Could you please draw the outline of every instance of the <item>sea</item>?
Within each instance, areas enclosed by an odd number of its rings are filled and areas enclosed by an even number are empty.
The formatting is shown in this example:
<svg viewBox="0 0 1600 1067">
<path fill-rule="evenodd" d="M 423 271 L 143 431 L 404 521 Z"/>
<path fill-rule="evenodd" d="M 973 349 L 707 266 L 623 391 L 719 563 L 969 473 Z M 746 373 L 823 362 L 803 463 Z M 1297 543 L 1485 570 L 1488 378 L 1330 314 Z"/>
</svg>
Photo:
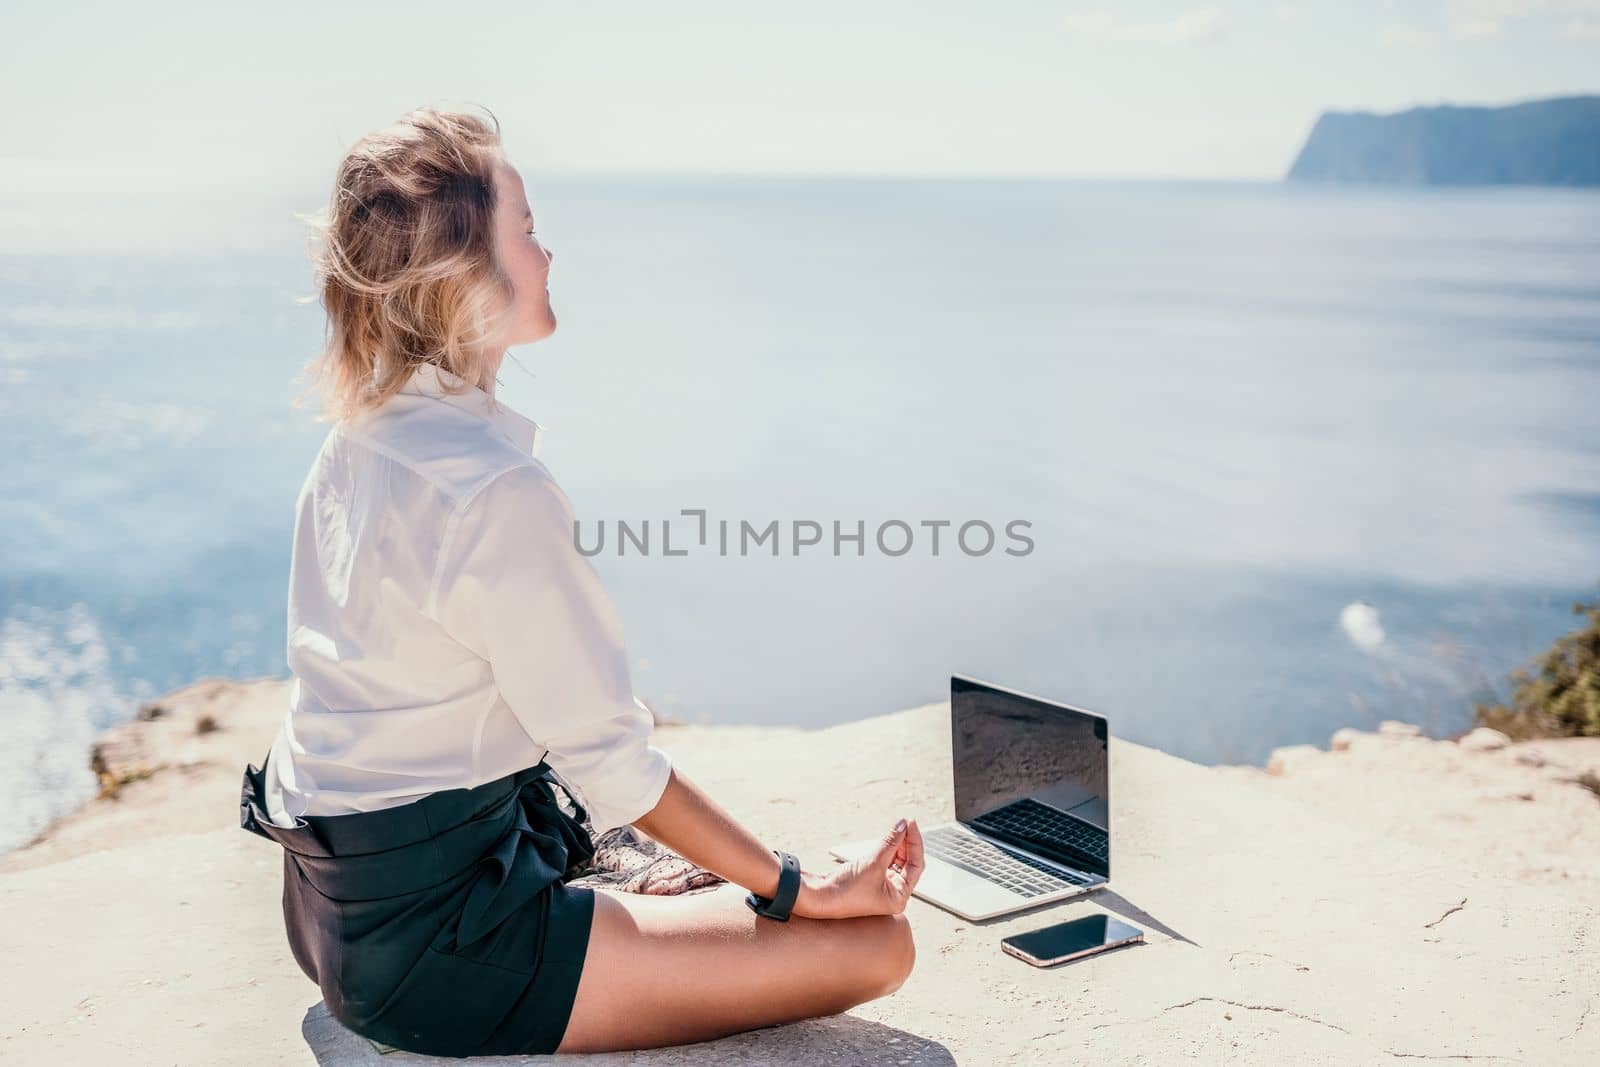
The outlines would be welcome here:
<svg viewBox="0 0 1600 1067">
<path fill-rule="evenodd" d="M 635 690 L 662 714 L 691 722 L 824 726 L 943 700 L 955 672 L 1102 712 L 1117 735 L 1205 763 L 1261 762 L 1275 748 L 1397 718 L 1444 737 L 1470 727 L 1475 703 L 1507 697 L 1511 674 L 1580 622 L 1573 605 L 1600 595 L 1600 191 L 1360 188 L 1273 183 L 991 179 L 525 176 L 541 239 L 552 249 L 556 334 L 507 358 L 497 395 L 546 427 L 540 454 L 574 502 L 584 544 L 623 618 Z M 308 184 L 204 197 L 10 199 L 0 217 L 0 851 L 17 847 L 95 792 L 87 755 L 96 732 L 133 716 L 139 704 L 202 677 L 287 677 L 285 603 L 294 497 L 326 432 L 302 374 L 324 336 L 305 239 L 327 191 Z"/>
</svg>

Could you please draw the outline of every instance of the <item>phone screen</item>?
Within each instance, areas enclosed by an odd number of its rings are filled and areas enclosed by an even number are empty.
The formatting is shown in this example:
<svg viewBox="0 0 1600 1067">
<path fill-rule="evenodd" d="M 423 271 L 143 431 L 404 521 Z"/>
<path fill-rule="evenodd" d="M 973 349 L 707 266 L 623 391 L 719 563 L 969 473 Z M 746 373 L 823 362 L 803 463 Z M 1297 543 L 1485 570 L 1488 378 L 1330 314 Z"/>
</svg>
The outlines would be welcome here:
<svg viewBox="0 0 1600 1067">
<path fill-rule="evenodd" d="M 1036 959 L 1047 962 L 1142 936 L 1142 931 L 1109 915 L 1095 914 L 1006 938 L 1003 942 L 1017 948 Z"/>
</svg>

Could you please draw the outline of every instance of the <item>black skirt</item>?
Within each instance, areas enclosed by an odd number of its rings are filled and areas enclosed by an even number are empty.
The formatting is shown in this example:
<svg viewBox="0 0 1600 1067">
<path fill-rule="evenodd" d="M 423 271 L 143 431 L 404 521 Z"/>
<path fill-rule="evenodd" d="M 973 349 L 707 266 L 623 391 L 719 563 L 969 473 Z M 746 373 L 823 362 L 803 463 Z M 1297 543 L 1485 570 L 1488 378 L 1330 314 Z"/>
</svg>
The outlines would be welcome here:
<svg viewBox="0 0 1600 1067">
<path fill-rule="evenodd" d="M 389 809 L 332 816 L 297 817 L 293 829 L 272 824 L 267 814 L 262 769 L 246 766 L 240 806 L 241 826 L 284 847 L 283 908 L 289 944 L 299 966 L 319 987 L 331 1015 L 357 1034 L 407 1051 L 444 1056 L 554 1053 L 566 1030 L 584 961 L 593 918 L 594 889 L 564 883 L 582 874 L 595 853 L 581 805 L 568 793 L 576 816 L 558 806 L 553 786 L 562 786 L 544 763 L 477 787 L 443 791 Z"/>
</svg>

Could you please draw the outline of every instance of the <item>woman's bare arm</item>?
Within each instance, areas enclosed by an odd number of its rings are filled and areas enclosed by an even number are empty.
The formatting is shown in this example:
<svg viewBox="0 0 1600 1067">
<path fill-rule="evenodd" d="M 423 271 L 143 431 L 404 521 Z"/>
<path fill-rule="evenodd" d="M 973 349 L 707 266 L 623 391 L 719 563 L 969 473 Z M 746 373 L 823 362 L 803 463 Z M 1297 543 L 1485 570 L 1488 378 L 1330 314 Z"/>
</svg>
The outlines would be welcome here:
<svg viewBox="0 0 1600 1067">
<path fill-rule="evenodd" d="M 634 820 L 633 825 L 692 862 L 767 898 L 775 896 L 782 867 L 776 855 L 687 777 L 674 767 L 662 795 L 653 810 Z M 802 870 L 800 889 L 791 913 L 815 919 L 901 913 L 924 867 L 923 842 L 915 820 L 901 819 L 870 856 L 862 856 L 823 875 Z"/>
<path fill-rule="evenodd" d="M 644 816 L 634 820 L 633 825 L 692 862 L 758 894 L 769 898 L 775 895 L 782 866 L 777 856 L 699 787 L 674 767 L 658 804 Z M 805 899 L 812 876 L 802 871 L 801 900 Z"/>
</svg>

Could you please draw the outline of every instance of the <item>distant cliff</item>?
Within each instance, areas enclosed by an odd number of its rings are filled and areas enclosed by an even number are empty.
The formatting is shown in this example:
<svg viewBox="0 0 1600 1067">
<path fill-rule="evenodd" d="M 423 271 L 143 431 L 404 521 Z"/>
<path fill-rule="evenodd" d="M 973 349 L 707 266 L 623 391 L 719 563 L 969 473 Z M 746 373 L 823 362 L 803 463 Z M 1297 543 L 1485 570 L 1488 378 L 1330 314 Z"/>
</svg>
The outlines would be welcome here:
<svg viewBox="0 0 1600 1067">
<path fill-rule="evenodd" d="M 1600 186 L 1600 96 L 1580 96 L 1535 101 L 1504 107 L 1427 106 L 1389 115 L 1327 112 L 1318 119 L 1286 178 L 1292 181 L 1442 185 L 1489 185 L 1500 184 Z"/>
</svg>

